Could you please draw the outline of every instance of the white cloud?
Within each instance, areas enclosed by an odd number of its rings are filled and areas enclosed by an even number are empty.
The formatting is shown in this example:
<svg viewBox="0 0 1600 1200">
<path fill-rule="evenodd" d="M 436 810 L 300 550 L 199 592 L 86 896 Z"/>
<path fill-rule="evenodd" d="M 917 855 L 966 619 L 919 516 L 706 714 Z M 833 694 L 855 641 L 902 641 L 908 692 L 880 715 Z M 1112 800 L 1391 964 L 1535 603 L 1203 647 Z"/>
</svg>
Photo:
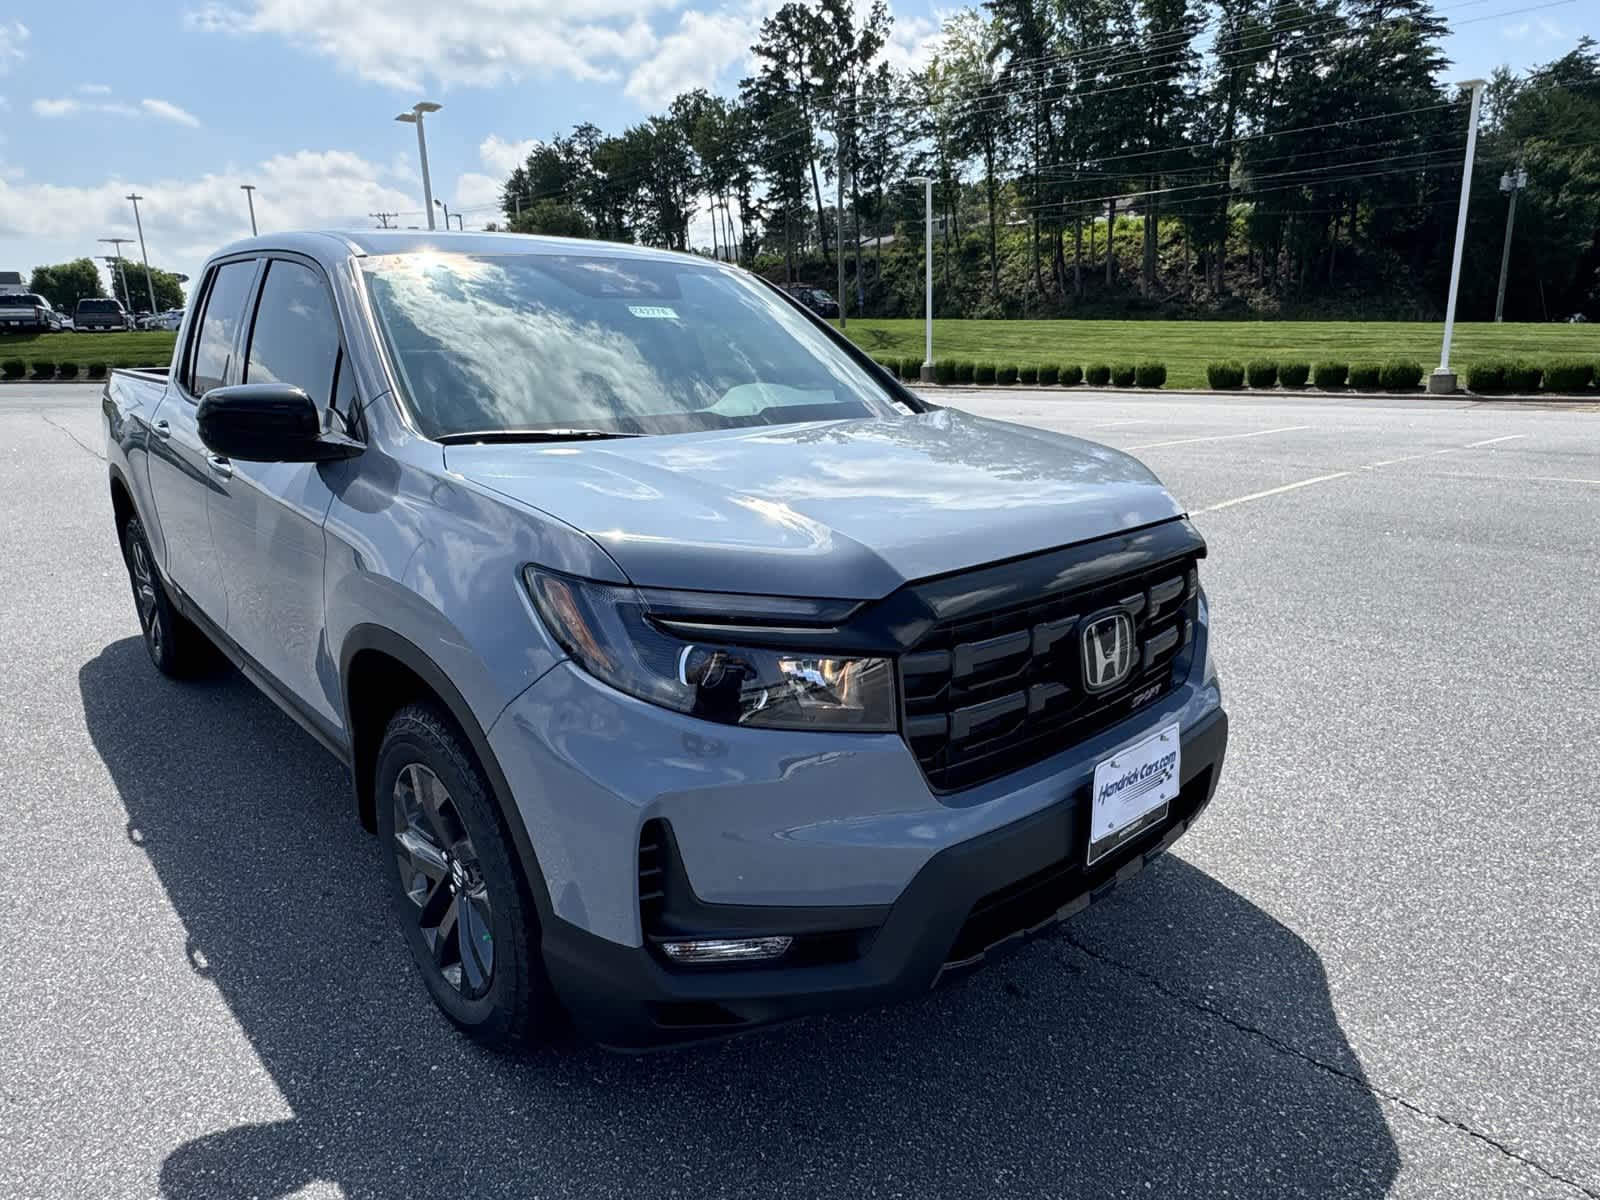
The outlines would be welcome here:
<svg viewBox="0 0 1600 1200">
<path fill-rule="evenodd" d="M 0 22 L 0 76 L 5 75 L 11 67 L 25 58 L 24 44 L 30 36 L 27 27 L 18 22 Z"/>
<path fill-rule="evenodd" d="M 86 82 L 78 85 L 75 90 L 81 95 L 109 95 L 113 89 L 108 85 L 98 83 Z"/>
<path fill-rule="evenodd" d="M 1542 17 L 1532 20 L 1524 20 L 1519 23 L 1502 27 L 1501 33 L 1507 40 L 1520 41 L 1531 39 L 1537 44 L 1542 45 L 1570 40 L 1577 36 L 1577 30 L 1568 30 L 1559 22 L 1547 17 Z"/>
<path fill-rule="evenodd" d="M 140 104 L 143 110 L 154 117 L 197 128 L 201 123 L 195 116 L 179 106 L 164 100 L 147 98 L 141 100 Z"/>
<path fill-rule="evenodd" d="M 261 229 L 370 227 L 369 212 L 402 212 L 400 224 L 421 224 L 420 201 L 409 191 L 392 185 L 387 169 L 349 151 L 302 151 L 195 177 L 109 179 L 100 184 L 79 187 L 25 182 L 0 174 L 0 239 L 8 239 L 8 253 L 22 268 L 83 253 L 99 237 L 120 233 L 133 236 L 132 211 L 125 197 L 131 191 L 142 193 L 141 214 L 152 262 L 194 275 L 206 257 L 218 248 L 249 233 L 248 211 L 239 184 L 255 183 L 255 207 Z"/>
<path fill-rule="evenodd" d="M 922 16 L 897 17 L 883 51 L 883 58 L 898 72 L 915 71 L 925 68 L 939 47 L 942 39 L 942 23 Z"/>
<path fill-rule="evenodd" d="M 479 146 L 480 160 L 486 168 L 503 176 L 507 175 L 526 160 L 527 156 L 540 141 L 536 137 L 509 141 L 491 133 Z"/>
<path fill-rule="evenodd" d="M 764 14 L 761 8 L 753 5 L 739 10 L 727 9 L 716 12 L 686 11 L 681 15 L 677 29 L 662 39 L 652 55 L 633 69 L 623 91 L 647 110 L 664 107 L 678 94 L 699 87 L 716 90 L 731 66 L 745 63 Z"/>
<path fill-rule="evenodd" d="M 142 99 L 138 106 L 115 100 L 83 100 L 73 97 L 35 99 L 31 105 L 32 111 L 41 118 L 60 118 L 89 114 L 99 114 L 123 117 L 149 117 L 170 121 L 192 127 L 199 127 L 200 120 L 181 107 L 168 101 L 157 99 Z M 98 90 L 99 85 L 92 85 L 95 95 L 104 94 Z M 80 86 L 79 91 L 86 91 L 85 86 Z"/>
<path fill-rule="evenodd" d="M 671 8 L 677 0 L 498 0 L 391 0 L 379 5 L 366 0 L 240 0 L 230 5 L 213 0 L 185 14 L 187 28 L 212 34 L 274 36 L 333 59 L 362 78 L 397 88 L 418 89 L 426 84 L 490 86 L 528 76 L 567 75 L 580 80 L 611 80 L 618 76 L 617 64 L 636 61 L 654 50 L 655 40 L 646 16 L 651 10 Z"/>
<path fill-rule="evenodd" d="M 506 140 L 492 133 L 479 144 L 479 155 L 484 171 L 462 173 L 456 180 L 451 210 L 461 209 L 466 225 L 471 226 L 502 219 L 498 208 L 505 177 L 526 159 L 527 154 L 539 143 L 539 139 Z"/>
</svg>

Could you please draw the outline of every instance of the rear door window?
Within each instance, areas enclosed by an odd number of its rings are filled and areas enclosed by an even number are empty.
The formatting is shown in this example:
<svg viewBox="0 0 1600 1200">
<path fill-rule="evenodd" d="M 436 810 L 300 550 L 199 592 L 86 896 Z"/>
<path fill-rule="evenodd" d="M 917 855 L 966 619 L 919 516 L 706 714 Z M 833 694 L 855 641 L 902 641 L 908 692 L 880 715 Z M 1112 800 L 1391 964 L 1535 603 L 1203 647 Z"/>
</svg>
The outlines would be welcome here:
<svg viewBox="0 0 1600 1200">
<path fill-rule="evenodd" d="M 188 390 L 197 396 L 227 383 L 239 328 L 257 264 L 254 259 L 226 263 L 218 267 L 207 295 L 203 316 L 199 324 L 191 368 L 187 381 Z"/>
<path fill-rule="evenodd" d="M 318 271 L 294 260 L 272 259 L 262 289 L 251 334 L 244 382 L 280 382 L 300 388 L 321 407 L 327 407 L 333 399 L 336 367 L 340 348 L 339 325 L 329 289 Z"/>
</svg>

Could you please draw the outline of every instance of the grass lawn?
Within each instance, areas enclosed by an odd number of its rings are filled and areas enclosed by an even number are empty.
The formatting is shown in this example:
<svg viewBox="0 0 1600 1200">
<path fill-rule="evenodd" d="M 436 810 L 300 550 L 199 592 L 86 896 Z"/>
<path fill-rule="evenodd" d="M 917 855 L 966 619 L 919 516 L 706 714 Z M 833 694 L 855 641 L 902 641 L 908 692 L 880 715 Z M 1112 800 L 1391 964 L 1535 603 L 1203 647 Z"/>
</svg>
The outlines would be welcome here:
<svg viewBox="0 0 1600 1200">
<path fill-rule="evenodd" d="M 1352 362 L 1415 359 L 1428 371 L 1438 364 L 1443 324 L 1399 322 L 1296 322 L 1000 320 L 934 320 L 934 357 L 1020 365 L 1116 363 L 1155 359 L 1168 365 L 1168 388 L 1205 388 L 1205 366 L 1214 360 L 1264 358 L 1315 363 L 1322 360 Z M 1600 326 L 1589 325 L 1458 323 L 1450 359 L 1460 374 L 1474 361 L 1525 358 L 1541 364 L 1556 359 L 1600 360 Z M 924 330 L 922 320 L 850 318 L 846 332 L 875 358 L 921 356 Z"/>
<path fill-rule="evenodd" d="M 176 332 L 155 330 L 111 333 L 86 333 L 66 332 L 42 334 L 0 334 L 0 362 L 13 358 L 20 358 L 32 363 L 36 361 L 76 362 L 81 370 L 96 361 L 114 367 L 166 365 L 170 363 Z"/>
</svg>

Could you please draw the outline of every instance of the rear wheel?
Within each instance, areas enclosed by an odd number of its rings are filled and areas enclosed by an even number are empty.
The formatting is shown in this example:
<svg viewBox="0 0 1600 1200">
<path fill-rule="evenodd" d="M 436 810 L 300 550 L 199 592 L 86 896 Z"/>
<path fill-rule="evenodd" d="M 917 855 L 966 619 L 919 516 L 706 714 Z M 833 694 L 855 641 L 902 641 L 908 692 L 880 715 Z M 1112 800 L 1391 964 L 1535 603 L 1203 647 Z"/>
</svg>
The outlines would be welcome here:
<svg viewBox="0 0 1600 1200">
<path fill-rule="evenodd" d="M 389 862 L 391 899 L 409 949 L 435 1003 L 464 1033 L 488 1044 L 505 1047 L 546 1040 L 558 1026 L 561 1014 L 540 958 L 538 918 L 495 809 L 484 770 L 454 724 L 430 704 L 403 707 L 389 722 L 378 756 L 375 791 L 379 838 Z"/>
<path fill-rule="evenodd" d="M 122 528 L 122 545 L 144 643 L 153 663 L 162 673 L 172 677 L 183 677 L 196 673 L 215 662 L 215 652 L 203 633 L 176 610 L 154 565 L 154 559 L 139 517 L 131 517 Z"/>
</svg>

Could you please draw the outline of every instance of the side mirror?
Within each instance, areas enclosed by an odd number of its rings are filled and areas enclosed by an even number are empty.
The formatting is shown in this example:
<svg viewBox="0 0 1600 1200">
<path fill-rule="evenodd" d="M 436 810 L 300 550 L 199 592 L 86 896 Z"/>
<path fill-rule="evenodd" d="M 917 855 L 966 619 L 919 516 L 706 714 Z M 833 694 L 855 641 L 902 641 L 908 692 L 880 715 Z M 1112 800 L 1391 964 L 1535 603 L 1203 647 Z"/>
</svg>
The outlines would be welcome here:
<svg viewBox="0 0 1600 1200">
<path fill-rule="evenodd" d="M 288 384 L 262 383 L 215 388 L 205 393 L 197 409 L 197 425 L 201 442 L 214 453 L 229 459 L 258 462 L 322 462 L 353 456 L 364 449 L 361 443 L 339 433 L 324 431 L 316 404 L 303 390 Z"/>
</svg>

